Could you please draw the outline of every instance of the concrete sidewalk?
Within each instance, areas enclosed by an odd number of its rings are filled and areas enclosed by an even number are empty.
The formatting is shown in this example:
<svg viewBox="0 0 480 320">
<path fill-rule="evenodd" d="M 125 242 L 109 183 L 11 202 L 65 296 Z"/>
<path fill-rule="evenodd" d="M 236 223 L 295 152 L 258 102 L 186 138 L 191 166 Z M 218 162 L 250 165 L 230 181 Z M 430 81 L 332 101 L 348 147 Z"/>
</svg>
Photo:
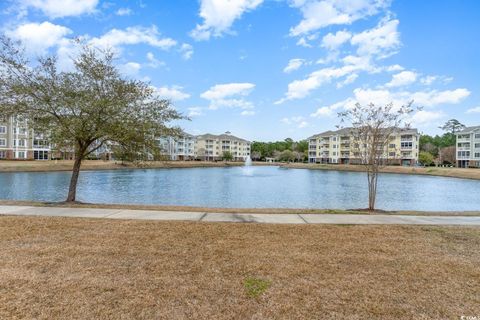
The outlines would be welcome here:
<svg viewBox="0 0 480 320">
<path fill-rule="evenodd" d="M 450 225 L 473 226 L 480 226 L 480 216 L 420 216 L 398 215 L 369 215 L 347 214 L 254 214 L 242 213 L 240 214 L 175 211 L 163 211 L 112 209 L 82 208 L 50 207 L 10 206 L 0 206 L 0 215 L 52 216 L 61 217 L 73 217 L 119 219 L 182 221 L 223 222 L 264 223 L 287 224 L 353 224 L 358 225 L 362 224 L 407 225 Z"/>
</svg>

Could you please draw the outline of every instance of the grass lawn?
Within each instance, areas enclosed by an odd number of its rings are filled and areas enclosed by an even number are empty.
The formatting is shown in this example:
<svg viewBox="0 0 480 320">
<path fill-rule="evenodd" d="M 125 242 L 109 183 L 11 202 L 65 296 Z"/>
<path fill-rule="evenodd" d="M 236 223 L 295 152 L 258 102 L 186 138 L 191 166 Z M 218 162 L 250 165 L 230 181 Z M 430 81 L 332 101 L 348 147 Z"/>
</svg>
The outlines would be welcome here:
<svg viewBox="0 0 480 320">
<path fill-rule="evenodd" d="M 3 216 L 0 220 L 0 319 L 32 318 L 41 319 L 254 319 L 299 319 L 338 318 L 349 319 L 428 318 L 441 319 L 480 315 L 480 228 L 440 227 L 286 225 L 167 222 Z"/>
</svg>

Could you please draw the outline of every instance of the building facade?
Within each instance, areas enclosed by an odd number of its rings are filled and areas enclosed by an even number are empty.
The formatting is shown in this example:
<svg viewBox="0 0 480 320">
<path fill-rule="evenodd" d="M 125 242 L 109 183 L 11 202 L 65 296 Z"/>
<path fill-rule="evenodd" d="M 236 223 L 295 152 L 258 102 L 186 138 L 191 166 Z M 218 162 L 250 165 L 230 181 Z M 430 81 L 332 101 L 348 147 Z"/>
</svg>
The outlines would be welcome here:
<svg viewBox="0 0 480 320">
<path fill-rule="evenodd" d="M 309 138 L 308 158 L 310 163 L 354 164 L 359 164 L 361 161 L 358 150 L 358 144 L 354 141 L 354 137 L 351 133 L 353 128 L 345 128 L 334 131 L 327 131 L 313 136 Z M 410 166 L 417 164 L 419 152 L 419 134 L 417 129 L 400 129 L 392 135 L 387 146 L 385 148 L 383 157 L 387 164 Z"/>
<path fill-rule="evenodd" d="M 196 140 L 195 136 L 185 133 L 178 137 L 161 137 L 159 140 L 159 144 L 162 154 L 166 156 L 170 160 L 191 160 L 195 159 L 195 150 Z"/>
<path fill-rule="evenodd" d="M 476 126 L 474 127 L 468 127 L 461 131 L 456 133 L 456 161 L 457 167 L 461 167 L 464 168 L 469 167 L 480 168 L 480 126 Z"/>
<path fill-rule="evenodd" d="M 197 159 L 208 161 L 215 161 L 223 159 L 224 152 L 230 152 L 234 161 L 244 161 L 250 157 L 250 142 L 232 135 L 229 131 L 219 135 L 207 134 L 196 136 L 195 155 Z"/>
<path fill-rule="evenodd" d="M 11 117 L 0 116 L 0 159 L 31 160 L 49 160 L 51 156 L 51 149 L 49 143 L 42 134 L 34 132 L 34 129 L 29 128 L 27 120 L 23 119 L 19 116 L 9 116 Z"/>
</svg>

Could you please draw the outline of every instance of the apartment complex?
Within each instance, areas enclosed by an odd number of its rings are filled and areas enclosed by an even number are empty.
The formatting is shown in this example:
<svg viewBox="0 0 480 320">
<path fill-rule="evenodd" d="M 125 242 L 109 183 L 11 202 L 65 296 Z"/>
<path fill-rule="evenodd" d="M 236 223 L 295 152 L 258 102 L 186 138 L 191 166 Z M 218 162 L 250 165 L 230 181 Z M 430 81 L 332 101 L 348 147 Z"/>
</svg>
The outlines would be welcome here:
<svg viewBox="0 0 480 320">
<path fill-rule="evenodd" d="M 195 136 L 185 133 L 184 132 L 181 136 L 175 137 L 168 136 L 159 138 L 159 145 L 162 153 L 170 160 L 193 160 L 195 157 L 195 150 L 196 140 Z"/>
<path fill-rule="evenodd" d="M 28 127 L 27 120 L 23 119 L 19 116 L 9 116 L 11 117 L 0 116 L 0 159 L 34 160 L 48 160 L 51 156 L 51 149 L 49 144 L 42 134 L 37 133 Z"/>
<path fill-rule="evenodd" d="M 224 152 L 231 152 L 234 161 L 243 161 L 249 157 L 250 157 L 250 142 L 232 135 L 229 131 L 219 135 L 207 134 L 196 136 L 195 155 L 197 159 L 209 161 L 221 160 Z"/>
<path fill-rule="evenodd" d="M 461 168 L 471 167 L 480 168 L 480 126 L 475 126 L 473 127 L 468 127 L 461 131 L 456 133 L 456 157 L 457 167 L 463 167 Z"/>
<path fill-rule="evenodd" d="M 358 154 L 359 146 L 355 142 L 352 133 L 352 128 L 344 128 L 336 131 L 327 131 L 308 138 L 309 145 L 308 154 L 309 163 L 357 164 L 362 163 Z M 388 164 L 397 165 L 413 166 L 418 162 L 419 148 L 419 134 L 417 129 L 400 129 L 392 135 L 388 144 L 385 148 L 383 157 Z"/>
</svg>

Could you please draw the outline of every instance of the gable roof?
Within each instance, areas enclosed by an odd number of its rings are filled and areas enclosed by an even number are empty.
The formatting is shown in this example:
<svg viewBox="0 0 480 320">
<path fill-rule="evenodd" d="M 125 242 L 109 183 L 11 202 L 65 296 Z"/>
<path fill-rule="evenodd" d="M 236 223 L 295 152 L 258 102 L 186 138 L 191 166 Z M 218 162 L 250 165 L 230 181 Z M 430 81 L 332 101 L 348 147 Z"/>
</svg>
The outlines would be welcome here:
<svg viewBox="0 0 480 320">
<path fill-rule="evenodd" d="M 455 133 L 458 134 L 462 134 L 469 133 L 473 132 L 478 131 L 480 130 L 480 126 L 474 126 L 470 127 L 467 127 L 461 131 Z"/>
<path fill-rule="evenodd" d="M 345 135 L 349 135 L 354 128 L 350 127 L 345 127 L 347 128 L 342 128 L 338 130 L 334 131 L 329 130 L 322 133 L 317 134 L 310 137 L 307 139 L 317 139 L 323 137 L 327 137 L 335 135 L 341 135 L 339 136 Z M 414 128 L 400 128 L 398 132 L 396 133 L 407 134 L 411 134 L 415 135 L 418 134 L 418 129 Z"/>
</svg>

